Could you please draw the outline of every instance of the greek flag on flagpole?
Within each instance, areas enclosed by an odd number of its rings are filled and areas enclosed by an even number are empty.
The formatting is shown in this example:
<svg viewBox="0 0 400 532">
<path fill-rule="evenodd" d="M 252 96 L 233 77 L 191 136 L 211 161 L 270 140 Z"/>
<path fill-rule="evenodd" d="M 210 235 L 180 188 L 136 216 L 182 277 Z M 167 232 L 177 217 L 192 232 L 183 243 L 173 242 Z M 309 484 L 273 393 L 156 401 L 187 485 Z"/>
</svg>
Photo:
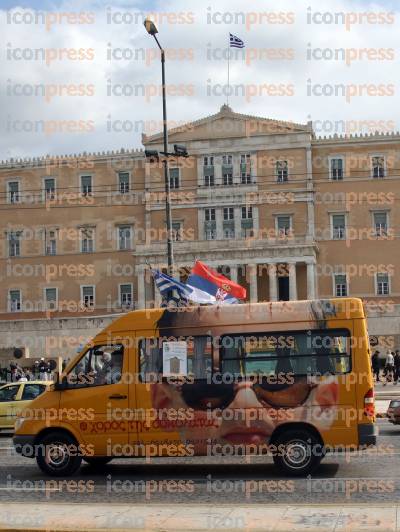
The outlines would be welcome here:
<svg viewBox="0 0 400 532">
<path fill-rule="evenodd" d="M 151 270 L 155 283 L 165 303 L 174 305 L 179 306 L 184 306 L 188 304 L 188 291 L 184 284 L 161 272 L 157 270 Z"/>
<path fill-rule="evenodd" d="M 241 39 L 234 35 L 230 33 L 230 47 L 237 48 L 244 48 L 245 46 L 244 42 Z"/>
<path fill-rule="evenodd" d="M 215 297 L 210 294 L 189 285 L 183 283 L 157 270 L 151 270 L 156 285 L 164 301 L 164 304 L 175 306 L 187 306 L 189 301 L 200 304 L 215 304 L 217 301 Z"/>
</svg>

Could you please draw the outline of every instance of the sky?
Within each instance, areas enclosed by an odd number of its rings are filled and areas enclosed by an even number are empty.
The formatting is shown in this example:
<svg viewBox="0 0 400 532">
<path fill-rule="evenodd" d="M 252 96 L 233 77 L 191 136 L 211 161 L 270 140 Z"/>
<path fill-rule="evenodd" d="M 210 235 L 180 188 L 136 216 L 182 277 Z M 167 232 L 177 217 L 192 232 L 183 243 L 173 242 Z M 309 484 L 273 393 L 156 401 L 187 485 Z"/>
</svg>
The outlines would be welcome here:
<svg viewBox="0 0 400 532">
<path fill-rule="evenodd" d="M 159 38 L 167 54 L 166 66 L 168 101 L 168 120 L 172 127 L 216 113 L 228 99 L 233 111 L 270 118 L 305 123 L 312 119 L 317 136 L 374 131 L 395 131 L 400 130 L 398 32 L 400 18 L 399 7 L 395 1 L 313 0 L 306 2 L 259 0 L 248 2 L 236 0 L 201 1 L 195 0 L 170 0 L 144 2 L 120 0 L 108 3 L 101 0 L 0 0 L 0 28 L 2 36 L 0 110 L 0 159 L 136 148 L 141 148 L 142 133 L 153 134 L 162 128 L 161 67 L 154 40 L 146 32 L 141 22 L 150 10 L 158 22 Z M 229 32 L 243 40 L 245 49 L 229 49 Z M 227 85 L 228 53 L 230 53 L 230 86 Z"/>
</svg>

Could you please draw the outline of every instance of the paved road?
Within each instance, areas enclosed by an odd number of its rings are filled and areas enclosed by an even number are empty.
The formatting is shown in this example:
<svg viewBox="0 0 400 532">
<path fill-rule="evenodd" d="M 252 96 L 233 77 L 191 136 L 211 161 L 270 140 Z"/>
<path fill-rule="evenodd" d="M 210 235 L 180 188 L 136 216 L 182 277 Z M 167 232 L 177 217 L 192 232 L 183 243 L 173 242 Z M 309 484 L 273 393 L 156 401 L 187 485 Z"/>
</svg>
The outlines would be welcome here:
<svg viewBox="0 0 400 532">
<path fill-rule="evenodd" d="M 400 497 L 400 426 L 393 426 L 383 419 L 378 421 L 380 428 L 379 453 L 368 451 L 349 456 L 333 455 L 326 457 L 317 472 L 309 479 L 285 479 L 278 474 L 269 458 L 250 458 L 248 466 L 245 458 L 235 458 L 157 459 L 148 464 L 143 460 L 115 460 L 100 473 L 87 466 L 83 466 L 79 474 L 62 482 L 43 476 L 33 460 L 21 457 L 10 450 L 11 440 L 10 435 L 1 435 L 0 440 L 0 502 L 64 502 L 151 503 L 234 504 L 251 504 L 268 503 L 293 504 L 300 503 L 381 504 L 398 502 Z"/>
</svg>

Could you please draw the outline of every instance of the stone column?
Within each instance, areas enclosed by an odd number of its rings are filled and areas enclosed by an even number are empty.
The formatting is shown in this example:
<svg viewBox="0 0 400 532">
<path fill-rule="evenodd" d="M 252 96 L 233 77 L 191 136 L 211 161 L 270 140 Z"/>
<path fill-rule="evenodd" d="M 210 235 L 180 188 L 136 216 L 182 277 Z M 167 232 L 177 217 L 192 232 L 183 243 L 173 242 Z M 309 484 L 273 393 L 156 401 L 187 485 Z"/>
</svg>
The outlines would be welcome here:
<svg viewBox="0 0 400 532">
<path fill-rule="evenodd" d="M 315 264 L 313 263 L 307 263 L 307 298 L 310 299 L 315 299 L 316 295 L 316 291 L 315 288 L 316 284 L 315 273 Z"/>
<path fill-rule="evenodd" d="M 233 282 L 237 283 L 238 281 L 238 269 L 237 265 L 231 265 L 230 268 L 230 278 Z"/>
<path fill-rule="evenodd" d="M 216 213 L 216 239 L 219 240 L 223 240 L 223 212 L 222 208 L 217 208 L 215 209 Z"/>
<path fill-rule="evenodd" d="M 217 185 L 221 185 L 222 183 L 222 155 L 215 155 L 214 158 L 214 176 L 215 184 Z"/>
<path fill-rule="evenodd" d="M 140 309 L 144 309 L 145 307 L 146 302 L 145 291 L 145 274 L 143 268 L 140 268 L 137 273 L 137 308 Z"/>
<path fill-rule="evenodd" d="M 311 146 L 306 147 L 306 157 L 307 179 L 307 236 L 312 239 L 316 238 L 315 237 L 315 210 L 314 195 L 313 193 L 314 189 L 312 169 L 312 155 Z"/>
<path fill-rule="evenodd" d="M 296 264 L 294 263 L 290 263 L 288 264 L 289 274 L 289 299 L 292 300 L 297 300 L 297 283 L 296 268 Z"/>
<path fill-rule="evenodd" d="M 235 237 L 236 239 L 240 239 L 242 238 L 241 229 L 241 207 L 235 207 L 234 210 L 234 223 Z"/>
<path fill-rule="evenodd" d="M 277 277 L 276 264 L 269 264 L 268 268 L 269 284 L 269 293 L 270 301 L 277 301 L 278 297 L 277 282 Z"/>
<path fill-rule="evenodd" d="M 249 269 L 249 273 L 250 295 L 250 303 L 254 303 L 258 302 L 258 296 L 257 275 L 257 264 L 248 264 L 247 267 Z"/>
</svg>

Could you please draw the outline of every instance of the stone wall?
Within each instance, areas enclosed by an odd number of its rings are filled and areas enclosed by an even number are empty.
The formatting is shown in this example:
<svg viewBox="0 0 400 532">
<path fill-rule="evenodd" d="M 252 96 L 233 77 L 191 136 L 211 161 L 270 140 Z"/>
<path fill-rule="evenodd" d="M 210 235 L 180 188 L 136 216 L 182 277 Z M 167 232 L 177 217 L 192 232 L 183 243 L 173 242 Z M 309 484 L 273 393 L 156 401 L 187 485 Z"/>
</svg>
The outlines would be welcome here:
<svg viewBox="0 0 400 532">
<path fill-rule="evenodd" d="M 0 361 L 10 358 L 13 348 L 17 347 L 26 349 L 30 358 L 60 356 L 64 359 L 72 358 L 76 354 L 80 347 L 113 321 L 118 315 L 100 316 L 89 318 L 59 318 L 32 320 L 0 321 Z M 390 313 L 369 312 L 368 319 L 368 329 L 370 336 L 376 337 L 378 341 L 377 348 L 384 353 L 389 349 L 400 349 L 400 305 L 395 305 Z"/>
</svg>

